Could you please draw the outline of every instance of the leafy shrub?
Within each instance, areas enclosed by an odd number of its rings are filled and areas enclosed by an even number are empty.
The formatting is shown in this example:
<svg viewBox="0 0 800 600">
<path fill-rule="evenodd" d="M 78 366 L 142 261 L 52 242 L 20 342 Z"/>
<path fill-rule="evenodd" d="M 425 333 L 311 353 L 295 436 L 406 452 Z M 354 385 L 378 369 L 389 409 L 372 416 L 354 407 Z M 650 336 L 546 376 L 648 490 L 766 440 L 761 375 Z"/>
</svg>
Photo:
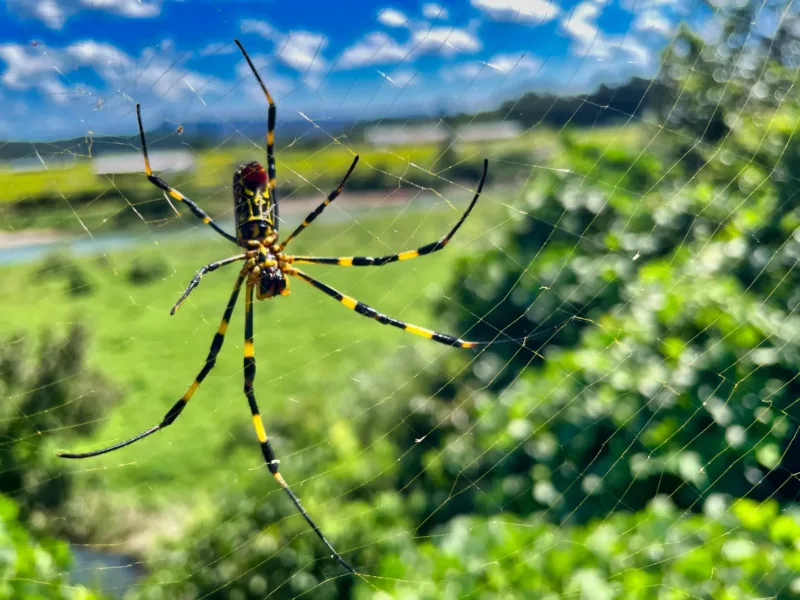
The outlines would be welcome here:
<svg viewBox="0 0 800 600">
<path fill-rule="evenodd" d="M 67 544 L 53 539 L 34 540 L 18 520 L 18 506 L 7 496 L 0 495 L 0 579 L 0 598 L 12 600 L 37 600 L 44 598 L 55 600 L 94 600 L 100 598 L 96 594 L 82 587 L 74 585 L 64 574 L 71 567 L 72 559 Z"/>
<path fill-rule="evenodd" d="M 19 502 L 24 518 L 33 510 L 53 510 L 68 498 L 70 480 L 63 461 L 54 459 L 41 442 L 31 443 L 32 439 L 40 440 L 42 435 L 55 431 L 70 435 L 86 435 L 93 431 L 102 417 L 119 399 L 120 393 L 105 377 L 87 366 L 88 334 L 83 326 L 75 323 L 63 337 L 57 337 L 51 332 L 45 332 L 37 349 L 32 349 L 30 337 L 19 334 L 11 336 L 0 344 L 0 396 L 9 399 L 0 410 L 0 431 L 5 447 L 0 454 L 0 492 L 10 494 Z"/>
<path fill-rule="evenodd" d="M 128 280 L 135 285 L 143 285 L 163 278 L 167 272 L 168 268 L 168 264 L 159 253 L 158 255 L 151 255 L 144 257 L 136 257 L 132 262 L 128 272 Z"/>
<path fill-rule="evenodd" d="M 40 284 L 59 279 L 65 281 L 65 292 L 71 296 L 76 296 L 90 295 L 96 290 L 97 282 L 91 271 L 79 263 L 72 260 L 68 254 L 53 253 L 47 256 L 33 273 L 33 281 Z"/>
<path fill-rule="evenodd" d="M 556 527 L 536 517 L 520 520 L 508 515 L 493 518 L 465 517 L 455 519 L 415 547 L 408 547 L 399 555 L 385 555 L 374 574 L 381 578 L 369 580 L 390 597 L 441 598 L 583 598 L 628 599 L 667 598 L 724 598 L 729 599 L 791 597 L 800 595 L 797 577 L 800 556 L 794 542 L 800 537 L 800 514 L 780 514 L 776 503 L 737 502 L 728 507 L 720 497 L 708 499 L 708 516 L 685 516 L 664 497 L 658 497 L 639 513 L 618 512 L 610 518 L 579 527 Z M 367 583 L 359 582 L 354 598 L 374 598 L 374 591 Z"/>
</svg>

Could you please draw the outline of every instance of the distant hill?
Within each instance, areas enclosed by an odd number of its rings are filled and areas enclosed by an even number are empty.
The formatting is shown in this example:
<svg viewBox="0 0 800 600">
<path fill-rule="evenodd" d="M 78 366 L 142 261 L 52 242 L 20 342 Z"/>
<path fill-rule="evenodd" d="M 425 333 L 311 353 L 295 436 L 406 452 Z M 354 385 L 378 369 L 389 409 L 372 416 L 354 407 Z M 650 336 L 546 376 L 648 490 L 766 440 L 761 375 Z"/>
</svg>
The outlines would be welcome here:
<svg viewBox="0 0 800 600">
<path fill-rule="evenodd" d="M 516 99 L 503 102 L 498 109 L 477 114 L 461 114 L 442 117 L 445 121 L 454 125 L 465 122 L 495 121 L 505 119 L 517 121 L 526 128 L 539 124 L 560 128 L 567 124 L 579 127 L 611 124 L 640 114 L 649 106 L 660 90 L 659 82 L 638 78 L 634 78 L 617 87 L 602 85 L 593 93 L 586 95 L 561 96 L 536 92 L 529 92 Z M 177 135 L 175 124 L 165 124 L 156 130 L 147 132 L 148 144 L 160 148 L 175 148 L 188 145 L 195 149 L 215 146 L 226 140 L 236 143 L 245 137 L 256 141 L 265 135 L 265 121 L 257 120 L 184 123 L 182 135 Z M 0 142 L 0 161 L 35 156 L 35 150 L 43 156 L 66 154 L 73 156 L 94 156 L 121 151 L 132 144 L 139 145 L 136 135 L 130 137 L 110 136 L 87 138 L 82 137 L 55 142 L 32 143 L 28 142 Z M 332 136 L 347 132 L 351 139 L 360 137 L 378 122 L 328 119 L 317 123 L 317 127 L 305 120 L 279 122 L 280 139 L 289 141 L 295 138 L 295 146 L 316 145 Z M 379 120 L 384 125 L 430 121 L 430 115 L 400 118 L 394 117 Z"/>
<path fill-rule="evenodd" d="M 637 77 L 620 86 L 614 87 L 603 85 L 590 95 L 560 96 L 531 92 L 525 94 L 517 100 L 504 102 L 498 110 L 493 112 L 494 117 L 501 117 L 519 121 L 527 127 L 540 123 L 557 127 L 561 127 L 568 123 L 575 126 L 588 126 L 609 124 L 640 115 L 660 90 L 660 84 L 656 81 L 642 79 Z"/>
</svg>

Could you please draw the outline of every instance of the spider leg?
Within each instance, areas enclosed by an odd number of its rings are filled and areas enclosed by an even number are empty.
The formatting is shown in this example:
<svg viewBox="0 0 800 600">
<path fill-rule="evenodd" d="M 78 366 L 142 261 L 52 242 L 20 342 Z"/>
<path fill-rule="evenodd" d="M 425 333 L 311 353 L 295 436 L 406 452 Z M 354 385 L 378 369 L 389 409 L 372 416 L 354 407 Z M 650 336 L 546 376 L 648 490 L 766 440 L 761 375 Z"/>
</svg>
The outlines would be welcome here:
<svg viewBox="0 0 800 600">
<path fill-rule="evenodd" d="M 285 248 L 291 240 L 297 236 L 317 218 L 331 202 L 333 202 L 341 193 L 346 182 L 351 175 L 359 161 L 359 156 L 356 155 L 350 167 L 338 187 L 329 194 L 326 199 L 315 208 L 302 222 L 280 245 L 281 249 Z"/>
<path fill-rule="evenodd" d="M 268 183 L 270 194 L 273 200 L 274 206 L 273 210 L 277 229 L 279 223 L 279 217 L 278 210 L 279 204 L 276 189 L 276 166 L 274 154 L 274 133 L 276 121 L 276 106 L 268 90 L 243 46 L 238 39 L 233 39 L 239 48 L 251 69 L 262 89 L 269 105 L 268 112 L 267 141 L 267 165 L 269 182 Z"/>
<path fill-rule="evenodd" d="M 391 255 L 379 257 L 366 257 L 362 256 L 348 257 L 330 257 L 296 256 L 290 257 L 290 262 L 308 264 L 323 264 L 345 266 L 382 266 L 393 262 L 406 260 L 429 254 L 443 249 L 468 217 L 480 196 L 487 175 L 488 165 L 488 159 L 485 159 L 482 175 L 477 187 L 475 195 L 464 213 L 449 233 L 436 242 L 430 243 L 415 250 L 406 251 Z"/>
<path fill-rule="evenodd" d="M 218 233 L 233 243 L 237 243 L 236 238 L 227 233 L 210 218 L 197 204 L 154 174 L 150 165 L 141 116 L 140 104 L 137 104 L 136 107 L 139 130 L 145 165 L 145 172 L 150 182 L 174 199 L 182 202 L 186 204 L 194 215 L 204 223 L 210 226 Z"/>
<path fill-rule="evenodd" d="M 252 310 L 254 285 L 248 282 L 246 291 L 245 308 L 244 380 L 244 392 L 246 396 L 251 410 L 253 422 L 265 462 L 276 481 L 289 497 L 294 505 L 309 525 L 343 567 L 352 573 L 356 573 L 354 569 L 340 556 L 304 508 L 299 499 L 290 488 L 279 472 L 279 460 L 277 459 L 265 430 L 256 400 L 253 387 L 256 373 L 256 363 L 254 353 L 253 330 L 253 314 Z"/>
<path fill-rule="evenodd" d="M 212 272 L 223 266 L 227 265 L 240 260 L 246 260 L 247 256 L 246 254 L 241 254 L 203 266 L 196 274 L 180 298 L 175 304 L 171 310 L 169 315 L 174 315 L 177 310 L 191 293 L 199 284 L 206 273 Z"/>
<path fill-rule="evenodd" d="M 377 311 L 373 308 L 351 297 L 345 295 L 324 283 L 297 269 L 289 269 L 286 273 L 299 277 L 327 295 L 335 299 L 348 308 L 355 311 L 359 314 L 376 320 L 381 324 L 393 326 L 419 336 L 450 346 L 465 348 L 472 348 L 486 343 L 480 342 L 465 341 L 450 335 L 433 331 L 389 317 Z"/>
<path fill-rule="evenodd" d="M 246 275 L 246 269 L 242 269 L 237 279 L 231 296 L 229 300 L 219 327 L 212 342 L 205 364 L 193 382 L 184 394 L 170 409 L 159 424 L 126 441 L 101 449 L 84 453 L 58 453 L 59 457 L 71 459 L 82 459 L 105 454 L 129 445 L 158 431 L 172 424 L 181 413 L 202 382 L 215 365 L 217 355 L 222 347 L 230 319 L 239 295 L 240 289 Z"/>
</svg>

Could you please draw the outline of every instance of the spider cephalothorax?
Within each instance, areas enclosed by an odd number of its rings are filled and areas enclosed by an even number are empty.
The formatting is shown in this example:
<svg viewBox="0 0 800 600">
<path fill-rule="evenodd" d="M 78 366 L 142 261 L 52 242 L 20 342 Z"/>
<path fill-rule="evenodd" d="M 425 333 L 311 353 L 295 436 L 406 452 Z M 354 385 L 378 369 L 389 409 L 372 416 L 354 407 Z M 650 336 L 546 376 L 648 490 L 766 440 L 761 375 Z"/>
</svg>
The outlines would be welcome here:
<svg viewBox="0 0 800 600">
<path fill-rule="evenodd" d="M 250 240 L 247 245 L 252 249 L 246 253 L 247 261 L 243 269 L 248 275 L 247 283 L 254 286 L 256 290 L 256 296 L 259 301 L 281 295 L 287 296 L 290 292 L 288 279 L 284 276 L 284 272 L 290 268 L 287 259 L 277 244 L 268 248 L 259 242 Z"/>
<path fill-rule="evenodd" d="M 60 453 L 61 457 L 79 459 L 107 453 L 129 445 L 170 425 L 177 419 L 212 368 L 221 349 L 242 285 L 246 285 L 244 348 L 244 390 L 251 412 L 253 423 L 265 462 L 277 483 L 282 487 L 300 513 L 342 566 L 355 573 L 353 569 L 336 551 L 306 511 L 279 472 L 279 463 L 265 430 L 255 397 L 254 384 L 256 369 L 253 334 L 253 298 L 265 299 L 289 293 L 288 278 L 294 275 L 358 314 L 436 342 L 460 348 L 470 348 L 494 342 L 473 342 L 430 330 L 392 318 L 355 299 L 344 294 L 296 268 L 295 264 L 318 264 L 348 266 L 381 266 L 430 254 L 443 249 L 471 212 L 481 193 L 487 174 L 488 162 L 484 161 L 483 172 L 472 201 L 450 232 L 440 239 L 417 249 L 380 257 L 334 257 L 294 256 L 283 253 L 286 246 L 318 217 L 339 195 L 358 162 L 357 155 L 340 184 L 282 242 L 278 243 L 279 226 L 278 199 L 275 181 L 274 135 L 276 107 L 266 87 L 241 44 L 235 41 L 250 66 L 268 101 L 267 138 L 267 170 L 255 161 L 238 168 L 233 179 L 233 191 L 236 227 L 235 237 L 216 224 L 197 204 L 154 174 L 150 166 L 139 104 L 136 108 L 146 174 L 149 180 L 171 198 L 185 203 L 194 214 L 223 237 L 243 248 L 244 252 L 202 267 L 172 309 L 173 315 L 206 273 L 239 261 L 244 261 L 203 367 L 185 393 L 170 409 L 159 424 L 130 439 L 102 449 L 84 453 Z"/>
</svg>

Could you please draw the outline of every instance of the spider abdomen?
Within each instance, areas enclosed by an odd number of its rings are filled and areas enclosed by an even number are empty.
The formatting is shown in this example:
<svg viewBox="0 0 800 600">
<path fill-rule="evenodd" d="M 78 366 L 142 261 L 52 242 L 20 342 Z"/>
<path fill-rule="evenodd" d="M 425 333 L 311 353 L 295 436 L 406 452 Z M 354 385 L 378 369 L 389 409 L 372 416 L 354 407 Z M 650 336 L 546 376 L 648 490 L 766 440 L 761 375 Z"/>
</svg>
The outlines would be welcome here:
<svg viewBox="0 0 800 600">
<path fill-rule="evenodd" d="M 275 216 L 275 207 L 269 192 L 267 173 L 263 166 L 257 162 L 252 162 L 238 167 L 233 178 L 233 195 L 236 221 L 237 237 L 237 242 L 240 246 L 247 247 L 249 241 L 263 241 L 277 232 Z"/>
</svg>

